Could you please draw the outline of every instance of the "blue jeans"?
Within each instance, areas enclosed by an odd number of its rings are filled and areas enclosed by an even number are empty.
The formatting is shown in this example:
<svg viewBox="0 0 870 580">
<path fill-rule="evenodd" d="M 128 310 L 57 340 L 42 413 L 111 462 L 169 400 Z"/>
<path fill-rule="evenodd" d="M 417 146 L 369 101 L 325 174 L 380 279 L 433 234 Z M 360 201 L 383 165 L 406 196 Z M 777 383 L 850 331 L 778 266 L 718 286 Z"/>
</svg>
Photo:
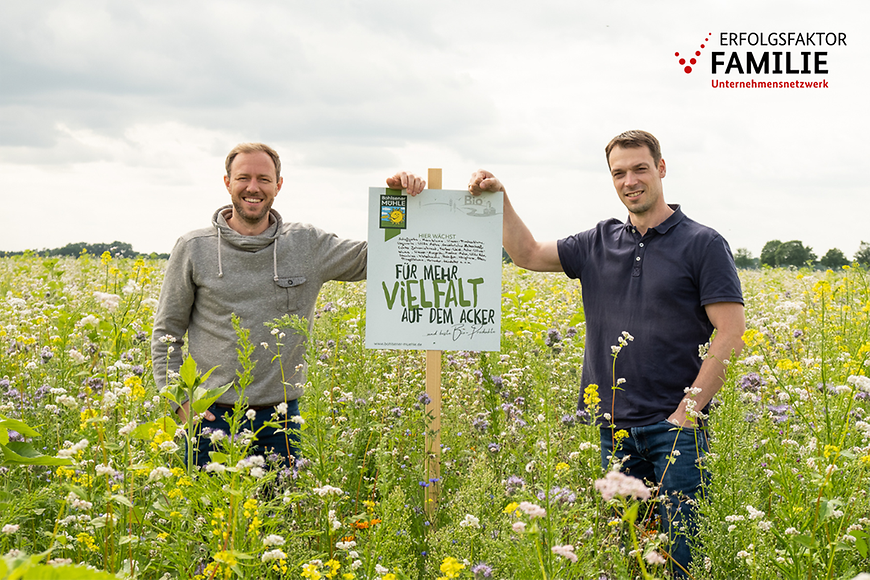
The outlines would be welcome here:
<svg viewBox="0 0 870 580">
<path fill-rule="evenodd" d="M 664 531 L 667 531 L 671 543 L 670 556 L 684 568 L 688 569 L 691 558 L 691 547 L 688 540 L 695 536 L 694 501 L 706 482 L 707 478 L 697 459 L 708 452 L 706 427 L 677 429 L 665 420 L 651 425 L 626 429 L 630 435 L 623 440 L 613 458 L 621 459 L 628 455 L 620 470 L 625 473 L 656 485 L 660 484 L 658 505 Z M 609 456 L 614 454 L 611 428 L 601 428 L 601 464 L 606 470 L 610 464 Z M 673 566 L 676 577 L 682 577 L 682 572 L 677 566 Z M 677 451 L 674 463 L 668 462 L 673 450 Z"/>
<path fill-rule="evenodd" d="M 260 430 L 249 450 L 250 455 L 266 455 L 270 453 L 275 453 L 283 459 L 285 466 L 291 466 L 290 456 L 299 457 L 299 425 L 291 421 L 287 421 L 287 433 L 276 433 L 275 427 L 263 427 L 264 423 L 270 420 L 275 408 L 256 410 L 256 417 L 251 421 L 244 418 L 241 424 L 241 429 L 249 429 L 255 433 Z M 213 405 L 208 409 L 215 417 L 214 421 L 203 420 L 200 426 L 204 433 L 199 436 L 195 457 L 195 461 L 201 468 L 210 462 L 209 451 L 220 451 L 220 444 L 213 446 L 209 438 L 209 433 L 220 430 L 229 435 L 230 427 L 228 420 L 234 409 Z M 299 406 L 298 399 L 287 401 L 287 418 L 299 415 Z M 284 417 L 280 417 L 279 423 L 284 424 Z"/>
</svg>

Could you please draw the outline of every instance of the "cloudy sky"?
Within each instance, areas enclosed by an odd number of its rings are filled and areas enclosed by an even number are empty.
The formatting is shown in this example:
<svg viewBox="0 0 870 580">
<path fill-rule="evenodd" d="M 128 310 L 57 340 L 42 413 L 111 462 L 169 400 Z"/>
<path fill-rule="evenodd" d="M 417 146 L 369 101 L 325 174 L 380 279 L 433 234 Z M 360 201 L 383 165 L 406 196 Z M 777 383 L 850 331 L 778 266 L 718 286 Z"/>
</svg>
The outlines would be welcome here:
<svg viewBox="0 0 870 580">
<path fill-rule="evenodd" d="M 668 168 L 664 196 L 694 218 L 719 230 L 734 248 L 746 247 L 757 257 L 765 241 L 800 239 L 820 256 L 834 246 L 851 256 L 870 231 L 861 213 L 868 207 L 867 163 L 870 150 L 868 11 L 865 0 L 789 1 L 727 0 L 650 2 L 646 0 L 582 1 L 238 0 L 120 2 L 115 0 L 43 0 L 0 4 L 0 167 L 5 211 L 0 214 L 0 250 L 55 248 L 71 242 L 130 242 L 137 251 L 169 252 L 180 233 L 207 225 L 214 210 L 229 200 L 221 180 L 225 153 L 239 141 L 265 141 L 283 155 L 285 185 L 274 206 L 287 220 L 310 222 L 349 238 L 366 236 L 366 191 L 400 168 L 425 174 L 427 167 L 443 167 L 445 189 L 462 189 L 476 168 L 493 170 L 507 186 L 513 202 L 539 239 L 563 238 L 609 217 L 626 217 L 609 179 L 602 146 L 625 129 L 643 128 L 659 136 Z M 768 75 L 711 74 L 712 51 L 761 54 L 765 51 L 826 51 L 826 74 Z M 846 46 L 722 47 L 721 32 L 833 32 L 846 34 Z M 827 81 L 827 89 L 713 89 L 712 80 Z M 702 52 L 692 73 L 686 74 L 674 53 Z"/>
</svg>

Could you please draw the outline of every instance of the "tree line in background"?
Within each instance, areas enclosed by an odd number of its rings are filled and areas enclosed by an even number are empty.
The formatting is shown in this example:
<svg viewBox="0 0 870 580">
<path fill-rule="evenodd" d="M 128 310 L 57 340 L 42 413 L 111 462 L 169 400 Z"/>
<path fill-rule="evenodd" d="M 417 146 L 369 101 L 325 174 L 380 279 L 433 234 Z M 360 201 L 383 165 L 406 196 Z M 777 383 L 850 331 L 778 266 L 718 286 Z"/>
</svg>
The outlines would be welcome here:
<svg viewBox="0 0 870 580">
<path fill-rule="evenodd" d="M 85 253 L 100 257 L 104 252 L 109 252 L 112 256 L 129 258 L 142 257 L 158 258 L 167 259 L 170 255 L 165 253 L 161 254 L 155 253 L 145 254 L 134 251 L 131 244 L 118 241 L 114 241 L 110 243 L 101 243 L 89 244 L 84 242 L 70 243 L 60 248 L 37 250 L 13 251 L 0 251 L 0 256 L 5 257 L 9 256 L 22 255 L 26 253 L 45 257 L 54 256 L 71 256 L 76 257 Z"/>
<path fill-rule="evenodd" d="M 798 267 L 819 267 L 836 270 L 853 262 L 866 267 L 870 267 L 870 243 L 861 241 L 852 261 L 847 258 L 843 251 L 837 248 L 830 249 L 820 260 L 811 248 L 804 246 L 802 242 L 798 240 L 783 242 L 779 240 L 771 240 L 766 243 L 761 252 L 760 257 L 753 257 L 750 251 L 745 248 L 739 248 L 734 255 L 735 263 L 738 268 L 756 268 L 760 266 L 781 267 L 793 266 Z"/>
<path fill-rule="evenodd" d="M 760 257 L 754 257 L 747 248 L 738 248 L 734 255 L 737 268 L 757 268 L 764 265 L 772 267 L 804 266 L 838 269 L 853 262 L 870 268 L 870 243 L 862 240 L 851 262 L 839 248 L 832 248 L 819 260 L 811 248 L 805 246 L 798 240 L 783 242 L 779 240 L 771 240 L 764 245 Z M 38 250 L 14 251 L 0 251 L 0 257 L 19 255 L 27 253 L 46 257 L 53 256 L 78 256 L 85 253 L 100 257 L 105 251 L 116 257 L 145 257 L 167 259 L 170 254 L 162 253 L 145 254 L 134 251 L 131 244 L 118 241 L 108 243 L 89 244 L 84 242 L 71 243 L 59 248 Z M 503 249 L 503 257 L 506 262 L 512 262 L 509 256 Z"/>
</svg>

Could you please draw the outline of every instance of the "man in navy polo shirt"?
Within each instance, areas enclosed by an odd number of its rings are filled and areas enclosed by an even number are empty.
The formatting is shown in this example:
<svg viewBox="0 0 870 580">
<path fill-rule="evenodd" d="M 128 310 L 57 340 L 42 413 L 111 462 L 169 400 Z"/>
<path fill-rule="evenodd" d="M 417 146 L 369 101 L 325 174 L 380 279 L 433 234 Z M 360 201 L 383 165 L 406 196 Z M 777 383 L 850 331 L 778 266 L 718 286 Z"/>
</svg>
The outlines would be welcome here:
<svg viewBox="0 0 870 580">
<path fill-rule="evenodd" d="M 691 513 L 694 497 L 703 492 L 704 478 L 699 457 L 708 451 L 702 413 L 724 382 L 725 362 L 741 350 L 745 324 L 742 293 L 732 254 L 726 241 L 715 231 L 686 217 L 678 205 L 666 204 L 661 183 L 667 172 L 657 139 L 645 131 L 628 131 L 617 136 L 604 148 L 616 192 L 630 213 L 625 223 L 609 218 L 592 229 L 557 241 L 538 242 L 514 210 L 505 192 L 504 202 L 504 247 L 516 265 L 530 270 L 560 272 L 581 281 L 586 325 L 586 342 L 581 393 L 590 385 L 598 385 L 602 464 L 659 485 L 660 509 L 672 542 L 671 553 L 679 576 L 692 560 L 687 537 L 692 534 Z M 494 175 L 482 170 L 473 175 L 468 188 L 472 194 L 506 190 Z M 702 361 L 698 348 L 708 343 L 715 328 L 715 335 Z M 629 435 L 620 441 L 615 434 L 624 430 Z"/>
</svg>

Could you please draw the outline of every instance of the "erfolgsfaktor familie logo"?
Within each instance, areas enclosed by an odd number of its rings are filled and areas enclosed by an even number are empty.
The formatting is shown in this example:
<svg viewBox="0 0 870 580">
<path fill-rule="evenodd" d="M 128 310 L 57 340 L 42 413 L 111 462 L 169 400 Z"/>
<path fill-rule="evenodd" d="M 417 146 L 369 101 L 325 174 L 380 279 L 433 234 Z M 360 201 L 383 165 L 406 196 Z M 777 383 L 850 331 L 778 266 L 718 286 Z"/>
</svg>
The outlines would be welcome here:
<svg viewBox="0 0 870 580">
<path fill-rule="evenodd" d="M 686 75 L 702 69 L 702 58 L 710 54 L 711 88 L 750 89 L 820 89 L 827 89 L 830 85 L 827 76 L 835 65 L 836 52 L 847 45 L 847 35 L 843 32 L 726 32 L 710 33 L 691 50 L 674 52 L 677 62 Z"/>
</svg>

